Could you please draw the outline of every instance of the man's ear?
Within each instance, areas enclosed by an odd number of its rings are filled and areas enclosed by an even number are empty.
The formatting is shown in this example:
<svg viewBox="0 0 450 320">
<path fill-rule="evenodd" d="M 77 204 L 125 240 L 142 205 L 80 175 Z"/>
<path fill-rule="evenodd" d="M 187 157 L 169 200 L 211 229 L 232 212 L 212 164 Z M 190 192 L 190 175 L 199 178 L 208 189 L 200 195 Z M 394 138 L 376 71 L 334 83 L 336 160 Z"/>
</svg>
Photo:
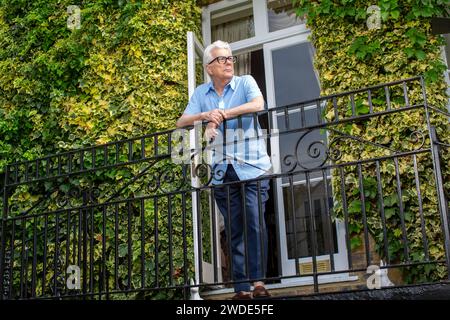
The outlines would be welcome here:
<svg viewBox="0 0 450 320">
<path fill-rule="evenodd" d="M 210 77 L 211 76 L 212 76 L 211 66 L 210 65 L 206 65 L 205 67 L 206 71 Z"/>
</svg>

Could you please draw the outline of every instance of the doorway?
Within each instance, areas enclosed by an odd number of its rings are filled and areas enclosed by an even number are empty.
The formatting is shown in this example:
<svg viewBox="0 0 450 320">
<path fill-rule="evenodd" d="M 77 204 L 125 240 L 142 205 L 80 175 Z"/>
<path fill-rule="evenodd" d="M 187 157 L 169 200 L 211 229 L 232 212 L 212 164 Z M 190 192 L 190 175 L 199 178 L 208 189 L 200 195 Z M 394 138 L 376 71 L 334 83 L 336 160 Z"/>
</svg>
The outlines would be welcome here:
<svg viewBox="0 0 450 320">
<path fill-rule="evenodd" d="M 271 179 L 270 184 L 269 198 L 266 203 L 265 217 L 268 239 L 267 277 L 275 277 L 279 276 L 281 271 L 279 263 L 278 236 L 276 224 L 277 222 L 275 211 L 276 209 L 274 200 L 276 195 L 275 185 Z M 238 57 L 237 58 L 235 73 L 236 76 L 250 74 L 256 81 L 260 89 L 267 107 L 267 100 L 266 79 L 264 59 L 264 51 L 261 47 L 260 49 L 254 49 L 247 52 L 234 54 Z M 269 131 L 269 122 L 268 115 L 266 114 L 258 117 L 259 124 L 263 130 Z M 268 154 L 271 155 L 270 143 L 268 139 L 266 147 Z"/>
<path fill-rule="evenodd" d="M 326 160 L 327 133 L 319 128 L 310 130 L 309 127 L 319 124 L 322 112 L 320 104 L 315 101 L 320 95 L 320 85 L 313 64 L 314 48 L 307 38 L 307 34 L 266 43 L 263 47 L 268 108 L 292 106 L 288 109 L 281 109 L 270 113 L 273 127 L 279 133 L 277 137 L 271 139 L 271 156 L 275 173 L 300 172 L 300 173 L 276 179 L 275 187 L 277 202 L 280 247 L 281 275 L 286 276 L 302 275 L 306 277 L 285 279 L 283 283 L 312 281 L 312 277 L 306 276 L 312 273 L 314 256 L 318 273 L 347 269 L 344 225 L 338 221 L 332 221 L 331 216 L 333 206 L 331 184 L 331 171 L 318 169 Z M 319 156 L 309 154 L 308 149 L 315 144 L 323 146 Z M 291 161 L 286 161 L 289 157 Z"/>
<path fill-rule="evenodd" d="M 310 33 L 303 18 L 297 17 L 291 3 L 283 0 L 239 0 L 233 1 L 223 0 L 203 8 L 203 38 L 208 45 L 218 39 L 228 42 L 238 59 L 235 65 L 235 75 L 249 74 L 254 77 L 261 90 L 269 110 L 278 107 L 318 98 L 320 94 L 320 84 L 313 65 L 314 48 L 308 40 Z M 299 174 L 291 177 L 279 178 L 271 181 L 270 198 L 266 205 L 266 220 L 269 238 L 268 277 L 288 276 L 293 278 L 283 280 L 282 283 L 295 282 L 312 283 L 311 273 L 312 255 L 320 263 L 318 271 L 341 270 L 346 268 L 345 230 L 339 221 L 331 221 L 330 216 L 332 210 L 331 193 L 331 172 L 324 171 Z M 290 169 L 283 159 L 295 150 L 297 143 L 307 144 L 316 141 L 322 141 L 326 147 L 327 135 L 319 130 L 306 129 L 321 117 L 320 108 L 315 103 L 285 112 L 271 112 L 258 118 L 262 129 L 278 129 L 285 130 L 288 122 L 306 130 L 279 135 L 271 135 L 267 147 L 274 169 L 274 173 L 284 173 Z M 299 152 L 298 159 L 307 170 L 315 167 L 319 160 L 306 157 L 304 152 Z M 310 241 L 311 237 L 318 239 L 315 244 Z M 310 193 L 310 197 L 306 200 L 305 193 Z M 336 281 L 332 277 L 326 281 Z M 348 275 L 340 274 L 342 279 Z M 325 277 L 319 275 L 319 281 Z M 315 228 L 307 227 L 315 224 Z"/>
</svg>

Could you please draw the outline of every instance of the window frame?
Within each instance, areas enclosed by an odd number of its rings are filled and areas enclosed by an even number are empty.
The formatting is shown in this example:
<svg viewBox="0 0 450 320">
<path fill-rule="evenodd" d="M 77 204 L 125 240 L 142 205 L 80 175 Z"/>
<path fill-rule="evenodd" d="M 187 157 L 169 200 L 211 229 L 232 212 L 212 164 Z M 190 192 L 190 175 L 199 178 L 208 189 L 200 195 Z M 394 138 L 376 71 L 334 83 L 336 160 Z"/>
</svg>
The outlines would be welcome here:
<svg viewBox="0 0 450 320">
<path fill-rule="evenodd" d="M 268 11 L 266 3 L 266 0 L 252 0 L 253 13 L 255 36 L 253 37 L 230 43 L 230 45 L 233 51 L 238 51 L 244 49 L 248 49 L 251 47 L 256 47 L 268 42 L 304 33 L 309 31 L 306 27 L 305 23 L 287 28 L 271 32 L 269 32 Z M 212 14 L 222 11 L 226 11 L 237 6 L 245 4 L 249 0 L 236 0 L 232 1 L 224 0 L 219 2 L 203 7 L 202 14 L 202 34 L 205 46 L 209 45 L 211 42 L 211 18 Z"/>
</svg>

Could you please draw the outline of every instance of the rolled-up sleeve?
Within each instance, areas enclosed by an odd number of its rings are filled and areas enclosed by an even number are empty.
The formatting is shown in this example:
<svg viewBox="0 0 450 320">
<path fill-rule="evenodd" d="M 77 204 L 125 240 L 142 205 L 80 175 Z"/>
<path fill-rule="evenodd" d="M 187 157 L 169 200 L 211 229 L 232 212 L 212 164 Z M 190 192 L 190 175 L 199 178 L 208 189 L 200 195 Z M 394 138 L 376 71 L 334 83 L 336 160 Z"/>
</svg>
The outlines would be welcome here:
<svg viewBox="0 0 450 320">
<path fill-rule="evenodd" d="M 262 96 L 261 90 L 259 88 L 255 80 L 251 75 L 248 75 L 243 77 L 244 86 L 246 98 L 247 102 L 248 102 L 259 96 Z"/>
<path fill-rule="evenodd" d="M 189 101 L 189 102 L 183 114 L 188 115 L 194 115 L 199 113 L 202 112 L 200 103 L 200 99 L 198 97 L 198 90 L 195 90 Z"/>
</svg>

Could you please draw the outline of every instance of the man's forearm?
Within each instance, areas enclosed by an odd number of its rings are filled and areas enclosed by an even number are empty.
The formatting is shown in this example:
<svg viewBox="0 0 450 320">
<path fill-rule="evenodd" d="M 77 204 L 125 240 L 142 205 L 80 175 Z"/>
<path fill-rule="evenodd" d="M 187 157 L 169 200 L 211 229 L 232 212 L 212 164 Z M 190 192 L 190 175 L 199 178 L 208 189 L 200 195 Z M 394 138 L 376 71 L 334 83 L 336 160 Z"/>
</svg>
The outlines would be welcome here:
<svg viewBox="0 0 450 320">
<path fill-rule="evenodd" d="M 264 110 L 264 101 L 262 97 L 258 97 L 249 102 L 234 108 L 229 109 L 225 110 L 225 114 L 227 119 L 236 117 L 243 114 L 258 112 Z"/>
<path fill-rule="evenodd" d="M 207 112 L 203 112 L 193 115 L 182 115 L 180 119 L 177 121 L 176 125 L 178 128 L 187 126 L 192 125 L 197 121 L 202 121 L 204 120 L 215 123 L 218 126 L 224 119 L 233 118 L 243 114 L 256 112 L 264 110 L 264 100 L 262 96 L 260 96 L 247 103 L 241 105 L 237 107 L 225 110 L 215 109 Z"/>
<path fill-rule="evenodd" d="M 218 125 L 223 121 L 224 117 L 224 113 L 223 111 L 218 109 L 214 109 L 206 112 L 202 112 L 194 115 L 182 115 L 180 119 L 177 121 L 176 126 L 179 127 L 183 127 L 187 126 L 192 125 L 197 121 L 203 121 L 205 120 L 209 122 L 212 122 Z"/>
<path fill-rule="evenodd" d="M 192 115 L 184 115 L 177 121 L 176 125 L 178 128 L 187 126 L 192 125 L 197 121 L 203 121 L 204 117 L 203 112 L 198 114 Z"/>
</svg>

